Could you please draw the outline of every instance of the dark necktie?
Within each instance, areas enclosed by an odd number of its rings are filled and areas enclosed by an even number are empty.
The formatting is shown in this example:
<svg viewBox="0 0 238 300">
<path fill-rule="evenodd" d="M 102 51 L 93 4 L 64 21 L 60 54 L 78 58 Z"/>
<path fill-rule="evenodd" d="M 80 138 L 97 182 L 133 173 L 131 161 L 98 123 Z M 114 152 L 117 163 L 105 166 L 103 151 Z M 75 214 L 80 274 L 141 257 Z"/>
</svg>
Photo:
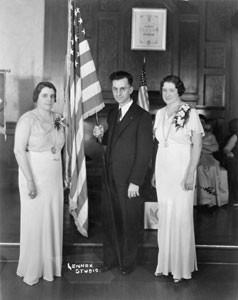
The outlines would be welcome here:
<svg viewBox="0 0 238 300">
<path fill-rule="evenodd" d="M 121 107 L 118 111 L 117 118 L 117 123 L 119 123 L 122 115 Z"/>
</svg>

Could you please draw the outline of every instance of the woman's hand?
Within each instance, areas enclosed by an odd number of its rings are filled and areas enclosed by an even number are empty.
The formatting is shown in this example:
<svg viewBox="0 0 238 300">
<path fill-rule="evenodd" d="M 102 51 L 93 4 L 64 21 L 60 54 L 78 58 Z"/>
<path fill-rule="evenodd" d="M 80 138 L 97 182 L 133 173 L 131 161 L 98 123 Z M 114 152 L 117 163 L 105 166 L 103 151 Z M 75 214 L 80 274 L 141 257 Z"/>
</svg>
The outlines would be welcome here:
<svg viewBox="0 0 238 300">
<path fill-rule="evenodd" d="M 30 199 L 34 199 L 37 195 L 37 192 L 35 183 L 33 179 L 28 179 L 27 182 L 28 190 L 28 194 Z"/>
<path fill-rule="evenodd" d="M 237 136 L 235 134 L 231 136 L 223 150 L 223 153 L 229 158 L 233 158 L 234 156 L 233 152 L 232 151 L 234 148 L 238 140 Z"/>
<path fill-rule="evenodd" d="M 18 121 L 15 133 L 14 152 L 17 162 L 27 181 L 27 186 L 29 198 L 32 199 L 36 197 L 37 193 L 36 187 L 35 183 L 33 179 L 33 175 L 26 151 L 29 139 L 31 128 L 31 123 L 28 118 L 23 118 Z"/>
<path fill-rule="evenodd" d="M 194 184 L 194 174 L 189 173 L 185 178 L 184 185 L 184 187 L 186 191 L 193 190 Z"/>
</svg>

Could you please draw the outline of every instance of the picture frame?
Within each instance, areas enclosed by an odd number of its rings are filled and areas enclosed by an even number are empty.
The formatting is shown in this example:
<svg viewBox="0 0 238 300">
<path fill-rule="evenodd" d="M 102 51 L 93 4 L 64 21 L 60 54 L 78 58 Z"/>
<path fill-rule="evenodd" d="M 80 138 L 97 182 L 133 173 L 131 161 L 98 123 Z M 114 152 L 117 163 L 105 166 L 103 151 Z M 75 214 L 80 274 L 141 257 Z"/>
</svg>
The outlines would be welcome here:
<svg viewBox="0 0 238 300">
<path fill-rule="evenodd" d="M 132 20 L 131 43 L 131 50 L 145 50 L 166 51 L 166 40 L 167 18 L 167 9 L 141 8 L 132 8 Z"/>
</svg>

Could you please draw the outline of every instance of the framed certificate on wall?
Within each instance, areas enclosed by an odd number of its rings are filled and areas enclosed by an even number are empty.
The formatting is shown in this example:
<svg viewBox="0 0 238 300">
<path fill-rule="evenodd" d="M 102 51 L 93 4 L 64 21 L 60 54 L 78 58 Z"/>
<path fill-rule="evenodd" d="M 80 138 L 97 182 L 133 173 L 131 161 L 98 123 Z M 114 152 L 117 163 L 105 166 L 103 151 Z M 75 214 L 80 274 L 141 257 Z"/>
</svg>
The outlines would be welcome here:
<svg viewBox="0 0 238 300">
<path fill-rule="evenodd" d="M 132 8 L 132 24 L 131 47 L 132 50 L 166 50 L 166 41 L 167 9 L 158 9 L 136 8 Z"/>
</svg>

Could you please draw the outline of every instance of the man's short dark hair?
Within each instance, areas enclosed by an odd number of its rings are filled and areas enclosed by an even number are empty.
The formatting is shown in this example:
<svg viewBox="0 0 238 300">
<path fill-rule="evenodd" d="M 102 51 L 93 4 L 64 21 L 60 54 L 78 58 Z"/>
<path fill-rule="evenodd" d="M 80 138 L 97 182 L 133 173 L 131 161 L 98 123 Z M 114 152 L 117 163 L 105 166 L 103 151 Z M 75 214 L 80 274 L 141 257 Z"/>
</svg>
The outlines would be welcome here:
<svg viewBox="0 0 238 300">
<path fill-rule="evenodd" d="M 110 76 L 111 77 L 109 77 L 111 81 L 118 80 L 122 79 L 127 78 L 130 85 L 132 86 L 133 82 L 133 76 L 129 73 L 125 71 L 115 71 L 117 72 L 113 72 Z"/>
</svg>

